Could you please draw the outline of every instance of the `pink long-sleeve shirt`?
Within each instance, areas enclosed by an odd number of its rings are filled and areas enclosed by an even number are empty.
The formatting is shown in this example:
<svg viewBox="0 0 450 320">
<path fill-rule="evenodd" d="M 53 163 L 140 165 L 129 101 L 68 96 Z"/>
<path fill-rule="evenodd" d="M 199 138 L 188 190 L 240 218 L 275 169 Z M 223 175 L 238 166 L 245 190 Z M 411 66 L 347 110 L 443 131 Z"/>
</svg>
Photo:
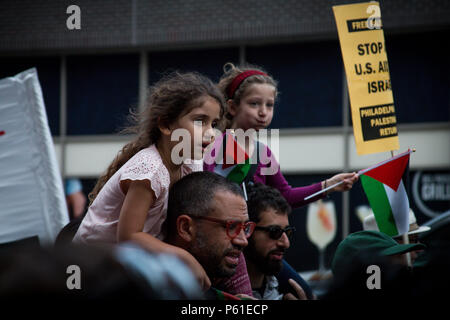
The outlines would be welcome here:
<svg viewBox="0 0 450 320">
<path fill-rule="evenodd" d="M 288 183 L 281 172 L 280 167 L 275 157 L 272 153 L 269 147 L 263 144 L 259 144 L 264 147 L 263 153 L 259 152 L 264 156 L 266 156 L 271 160 L 267 161 L 258 161 L 257 168 L 253 177 L 254 183 L 261 183 L 272 187 L 278 189 L 290 205 L 294 208 L 300 207 L 324 197 L 324 193 L 305 201 L 304 198 L 322 189 L 320 182 L 308 186 L 298 187 L 291 187 Z M 208 164 L 204 161 L 203 166 L 204 171 L 216 172 L 215 171 L 216 166 L 221 166 L 221 164 Z M 276 173 L 267 175 L 261 172 L 263 168 L 270 168 L 268 167 L 278 168 L 275 170 L 268 170 Z M 214 154 L 213 150 L 212 154 Z"/>
</svg>

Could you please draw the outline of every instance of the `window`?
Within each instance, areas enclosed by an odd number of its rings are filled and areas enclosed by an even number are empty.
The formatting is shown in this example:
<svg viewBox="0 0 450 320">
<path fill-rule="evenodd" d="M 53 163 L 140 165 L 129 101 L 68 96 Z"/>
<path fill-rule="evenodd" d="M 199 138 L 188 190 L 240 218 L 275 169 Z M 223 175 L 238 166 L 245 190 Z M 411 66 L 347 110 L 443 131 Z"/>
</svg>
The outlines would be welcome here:
<svg viewBox="0 0 450 320">
<path fill-rule="evenodd" d="M 5 57 L 0 59 L 0 78 L 10 77 L 26 70 L 34 67 L 37 69 L 39 81 L 42 89 L 50 130 L 52 135 L 56 136 L 60 134 L 59 120 L 60 114 L 60 57 Z"/>
<path fill-rule="evenodd" d="M 126 125 L 126 119 L 130 108 L 137 108 L 138 104 L 139 60 L 139 55 L 130 55 L 86 56 L 73 56 L 67 58 L 67 135 L 115 134 Z"/>
<path fill-rule="evenodd" d="M 218 82 L 223 73 L 223 67 L 225 63 L 230 62 L 237 63 L 239 58 L 239 52 L 238 48 L 222 48 L 220 49 L 194 50 L 186 51 L 179 51 L 157 52 L 150 53 L 148 61 L 150 73 L 149 74 L 149 83 L 152 84 L 159 80 L 164 74 L 177 70 L 183 72 L 196 71 L 208 77 L 214 82 Z"/>
<path fill-rule="evenodd" d="M 401 35 L 386 37 L 386 45 L 391 77 L 394 100 L 398 123 L 437 122 L 450 122 L 450 63 L 447 50 L 443 49 L 442 42 L 450 36 L 448 31 L 428 33 Z"/>
<path fill-rule="evenodd" d="M 280 94 L 279 99 L 275 107 L 275 112 L 271 128 L 295 128 L 321 126 L 342 126 L 342 90 L 343 70 L 342 59 L 338 42 L 316 42 L 311 43 L 292 44 L 252 47 L 248 47 L 246 60 L 250 63 L 263 67 L 278 81 Z"/>
</svg>

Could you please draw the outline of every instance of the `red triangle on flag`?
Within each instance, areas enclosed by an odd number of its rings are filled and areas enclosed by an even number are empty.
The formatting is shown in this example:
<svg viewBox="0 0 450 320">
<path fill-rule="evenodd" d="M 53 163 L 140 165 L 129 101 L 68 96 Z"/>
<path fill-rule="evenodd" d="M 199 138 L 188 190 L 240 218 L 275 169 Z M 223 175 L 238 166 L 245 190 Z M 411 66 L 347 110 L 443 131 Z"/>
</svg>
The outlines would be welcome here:
<svg viewBox="0 0 450 320">
<path fill-rule="evenodd" d="M 225 138 L 226 144 L 225 148 L 225 152 L 223 162 L 222 169 L 224 169 L 228 168 L 237 164 L 243 164 L 249 157 L 246 153 L 239 145 L 232 135 L 226 133 Z"/>
<path fill-rule="evenodd" d="M 409 154 L 406 155 L 375 168 L 363 174 L 369 176 L 384 184 L 388 185 L 392 189 L 396 192 L 400 183 L 405 170 L 408 164 L 409 158 Z"/>
</svg>

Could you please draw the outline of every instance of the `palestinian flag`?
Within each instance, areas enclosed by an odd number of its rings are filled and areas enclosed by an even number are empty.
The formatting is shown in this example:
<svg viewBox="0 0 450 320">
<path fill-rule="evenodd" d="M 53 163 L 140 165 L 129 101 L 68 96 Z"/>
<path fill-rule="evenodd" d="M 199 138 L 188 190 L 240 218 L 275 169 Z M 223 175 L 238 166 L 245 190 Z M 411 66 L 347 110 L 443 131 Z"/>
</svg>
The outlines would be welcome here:
<svg viewBox="0 0 450 320">
<path fill-rule="evenodd" d="M 384 233 L 390 236 L 400 235 L 406 233 L 409 229 L 409 202 L 405 186 L 408 171 L 410 150 L 365 170 L 359 172 L 362 185 L 374 214 L 379 230 Z"/>
<path fill-rule="evenodd" d="M 242 299 L 234 295 L 228 293 L 224 291 L 216 289 L 217 288 L 212 288 L 212 289 L 216 296 L 215 298 L 218 300 L 250 300 L 248 299 Z"/>
<path fill-rule="evenodd" d="M 241 184 L 245 179 L 251 167 L 251 159 L 243 149 L 239 145 L 232 135 L 228 133 L 221 136 L 222 140 L 218 141 L 218 148 L 214 148 L 218 158 L 216 158 L 216 163 L 214 168 L 214 172 L 223 176 L 229 180 L 238 184 Z"/>
</svg>

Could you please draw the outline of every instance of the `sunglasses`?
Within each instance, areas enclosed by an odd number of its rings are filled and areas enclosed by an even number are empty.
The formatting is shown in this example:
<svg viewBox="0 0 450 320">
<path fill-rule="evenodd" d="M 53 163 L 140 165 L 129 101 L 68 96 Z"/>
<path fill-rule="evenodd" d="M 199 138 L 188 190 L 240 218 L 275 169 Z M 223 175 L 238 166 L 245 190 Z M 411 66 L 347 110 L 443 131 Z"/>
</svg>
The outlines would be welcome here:
<svg viewBox="0 0 450 320">
<path fill-rule="evenodd" d="M 250 237 L 255 229 L 256 223 L 249 221 L 245 222 L 228 220 L 223 220 L 209 217 L 192 215 L 187 215 L 191 217 L 191 218 L 204 220 L 220 224 L 226 228 L 226 234 L 231 240 L 235 238 L 240 234 L 241 230 L 243 230 L 246 238 Z"/>
<path fill-rule="evenodd" d="M 279 226 L 267 226 L 269 227 L 256 226 L 255 229 L 264 231 L 268 233 L 270 238 L 274 240 L 276 240 L 280 239 L 283 233 L 286 233 L 287 237 L 291 239 L 294 232 L 295 231 L 296 231 L 295 227 L 289 226 L 285 228 L 284 229 Z"/>
</svg>

